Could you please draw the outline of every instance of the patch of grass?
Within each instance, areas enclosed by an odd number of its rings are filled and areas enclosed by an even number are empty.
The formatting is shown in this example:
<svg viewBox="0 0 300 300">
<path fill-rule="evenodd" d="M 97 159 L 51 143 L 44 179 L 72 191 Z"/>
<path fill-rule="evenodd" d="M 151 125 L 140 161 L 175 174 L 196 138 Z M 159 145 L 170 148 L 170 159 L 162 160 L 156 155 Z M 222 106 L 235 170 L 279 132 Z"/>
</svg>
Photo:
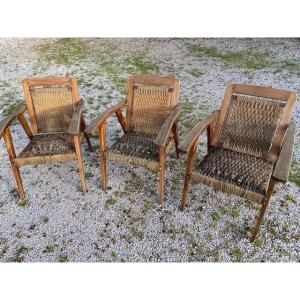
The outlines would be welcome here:
<svg viewBox="0 0 300 300">
<path fill-rule="evenodd" d="M 46 62 L 60 64 L 64 65 L 68 65 L 73 62 L 75 63 L 82 59 L 86 57 L 87 53 L 87 46 L 85 42 L 79 39 L 71 38 L 60 38 L 60 39 L 42 44 L 37 47 L 37 53 L 39 54 L 41 61 Z"/>
<path fill-rule="evenodd" d="M 125 59 L 125 63 L 127 64 L 127 70 L 131 73 L 135 73 L 138 75 L 144 74 L 142 75 L 158 74 L 159 72 L 159 68 L 157 64 L 149 60 L 143 53 L 139 52 L 133 56 Z"/>
<path fill-rule="evenodd" d="M 14 254 L 14 255 L 12 259 L 13 262 L 23 262 L 26 254 L 28 253 L 29 249 L 27 247 L 21 246 L 22 247 L 18 248 Z"/>
<path fill-rule="evenodd" d="M 117 200 L 117 198 L 112 196 L 108 198 L 104 206 L 105 209 L 107 209 L 116 204 Z"/>
<path fill-rule="evenodd" d="M 196 77 L 200 77 L 204 75 L 205 73 L 200 71 L 196 69 L 194 69 L 189 73 L 193 76 Z"/>
<path fill-rule="evenodd" d="M 217 213 L 219 212 L 213 212 L 210 214 L 213 220 L 215 221 L 219 221 L 221 218 L 219 214 Z"/>
<path fill-rule="evenodd" d="M 18 206 L 20 207 L 24 207 L 28 205 L 29 205 L 29 201 L 26 199 L 18 201 Z"/>
<path fill-rule="evenodd" d="M 52 245 L 47 245 L 45 249 L 44 251 L 43 249 L 43 253 L 50 253 L 54 252 L 55 247 Z"/>
<path fill-rule="evenodd" d="M 144 203 L 144 207 L 143 209 L 144 213 L 147 213 L 155 207 L 154 203 L 152 201 L 146 200 Z"/>
<path fill-rule="evenodd" d="M 235 209 L 233 211 L 232 209 L 231 216 L 235 219 L 237 219 L 240 215 L 239 211 Z"/>
<path fill-rule="evenodd" d="M 295 202 L 293 195 L 289 194 L 287 194 L 286 196 L 285 194 L 285 199 L 288 201 Z"/>
<path fill-rule="evenodd" d="M 293 182 L 294 183 L 299 187 L 300 187 L 300 163 L 298 161 L 294 160 L 293 160 L 291 164 L 290 170 L 289 173 L 289 181 Z"/>
<path fill-rule="evenodd" d="M 11 95 L 7 101 L 11 102 L 10 103 L 9 105 L 5 106 L 4 107 L 2 113 L 3 116 L 7 116 L 11 114 L 16 111 L 24 105 L 24 102 L 15 100 L 16 96 L 15 94 L 11 94 Z M 7 93 L 6 93 L 2 99 L 1 100 L 7 96 Z"/>
<path fill-rule="evenodd" d="M 296 72 L 294 71 L 299 71 L 300 69 L 300 65 L 297 63 L 290 60 L 285 60 L 287 61 L 282 61 L 280 64 L 280 68 L 283 69 L 287 69 L 289 71 Z"/>
<path fill-rule="evenodd" d="M 142 231 L 135 227 L 132 227 L 131 231 L 133 236 L 140 239 L 141 241 L 144 237 L 144 233 Z"/>
<path fill-rule="evenodd" d="M 68 256 L 66 255 L 60 255 L 58 261 L 61 263 L 68 262 Z"/>
<path fill-rule="evenodd" d="M 239 247 L 236 247 L 230 250 L 230 254 L 234 259 L 237 262 L 241 262 L 242 260 L 242 255 L 241 251 Z"/>
<path fill-rule="evenodd" d="M 9 88 L 11 85 L 11 83 L 7 81 L 0 81 L 0 89 Z"/>
<path fill-rule="evenodd" d="M 268 67 L 273 63 L 269 60 L 270 56 L 270 52 L 246 51 L 242 52 L 228 51 L 221 52 L 218 48 L 214 46 L 210 47 L 205 47 L 194 45 L 188 45 L 189 49 L 197 56 L 201 58 L 205 58 L 206 57 L 215 59 L 224 62 L 228 68 L 229 66 L 233 67 L 251 69 L 260 69 Z"/>
<path fill-rule="evenodd" d="M 1 237 L 0 238 L 0 259 L 6 254 L 8 249 L 9 249 L 7 242 L 7 240 L 5 238 Z"/>
<path fill-rule="evenodd" d="M 44 215 L 43 220 L 44 224 L 47 224 L 49 221 L 49 217 L 45 216 Z"/>
<path fill-rule="evenodd" d="M 203 217 L 202 214 L 203 213 L 197 213 L 195 217 L 196 217 L 196 220 L 201 221 Z"/>
<path fill-rule="evenodd" d="M 113 251 L 112 250 L 111 255 L 114 259 L 115 258 L 117 257 L 117 254 Z"/>
<path fill-rule="evenodd" d="M 94 177 L 94 174 L 91 172 L 86 172 L 85 175 L 86 179 L 88 179 Z"/>
<path fill-rule="evenodd" d="M 263 242 L 259 239 L 256 239 L 253 243 L 254 246 L 258 248 L 261 248 L 263 246 Z"/>
<path fill-rule="evenodd" d="M 19 194 L 17 189 L 15 188 L 11 190 L 10 190 L 9 194 L 14 198 L 17 199 L 19 198 Z"/>
</svg>

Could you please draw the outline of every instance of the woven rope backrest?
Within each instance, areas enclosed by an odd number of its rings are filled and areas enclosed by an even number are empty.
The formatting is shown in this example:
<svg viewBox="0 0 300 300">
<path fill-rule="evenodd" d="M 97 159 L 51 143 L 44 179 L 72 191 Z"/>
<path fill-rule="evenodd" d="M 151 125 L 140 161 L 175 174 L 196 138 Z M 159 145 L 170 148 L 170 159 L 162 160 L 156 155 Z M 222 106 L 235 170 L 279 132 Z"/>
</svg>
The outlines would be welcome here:
<svg viewBox="0 0 300 300">
<path fill-rule="evenodd" d="M 28 80 L 23 83 L 24 90 L 30 117 L 33 127 L 35 133 L 67 132 L 69 128 L 70 123 L 74 110 L 74 104 L 78 101 L 79 95 L 76 81 L 72 78 L 58 78 L 54 79 L 40 79 Z"/>
<path fill-rule="evenodd" d="M 258 157 L 267 157 L 269 151 L 271 147 L 275 134 L 277 128 L 281 119 L 285 102 L 266 98 L 238 95 L 230 101 L 228 109 L 220 135 L 218 145 L 224 148 L 251 155 Z"/>
<path fill-rule="evenodd" d="M 139 82 L 138 80 L 134 81 L 130 88 L 132 88 L 131 95 L 130 107 L 127 112 L 130 116 L 129 120 L 130 124 L 130 131 L 157 134 L 166 118 L 167 118 L 171 110 L 178 102 L 178 88 L 177 84 L 179 84 L 178 80 L 174 78 L 168 78 L 170 82 L 165 82 L 163 79 L 161 83 L 159 82 L 160 77 L 152 77 L 154 82 Z"/>
</svg>

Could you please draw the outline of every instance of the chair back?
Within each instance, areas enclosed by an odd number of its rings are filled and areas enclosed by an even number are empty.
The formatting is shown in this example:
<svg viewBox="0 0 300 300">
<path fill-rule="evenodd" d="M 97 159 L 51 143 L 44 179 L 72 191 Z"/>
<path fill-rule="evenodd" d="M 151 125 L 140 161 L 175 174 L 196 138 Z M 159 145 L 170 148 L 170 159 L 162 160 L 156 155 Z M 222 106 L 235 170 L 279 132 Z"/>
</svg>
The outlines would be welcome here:
<svg viewBox="0 0 300 300">
<path fill-rule="evenodd" d="M 178 104 L 179 98 L 179 79 L 171 77 L 151 76 L 137 76 L 129 78 L 126 120 L 126 130 L 131 131 L 157 134 L 166 118 L 167 118 L 171 110 Z"/>
<path fill-rule="evenodd" d="M 276 161 L 279 154 L 284 136 L 290 120 L 295 103 L 296 98 L 294 93 L 288 91 L 259 86 L 233 84 L 228 86 L 212 139 L 212 146 L 216 146 L 257 157 L 266 159 L 270 161 Z"/>
<path fill-rule="evenodd" d="M 39 78 L 35 79 L 27 79 L 22 82 L 24 93 L 32 128 L 34 134 L 45 133 L 64 132 L 68 131 L 75 105 L 80 99 L 79 92 L 76 80 L 73 78 Z"/>
</svg>

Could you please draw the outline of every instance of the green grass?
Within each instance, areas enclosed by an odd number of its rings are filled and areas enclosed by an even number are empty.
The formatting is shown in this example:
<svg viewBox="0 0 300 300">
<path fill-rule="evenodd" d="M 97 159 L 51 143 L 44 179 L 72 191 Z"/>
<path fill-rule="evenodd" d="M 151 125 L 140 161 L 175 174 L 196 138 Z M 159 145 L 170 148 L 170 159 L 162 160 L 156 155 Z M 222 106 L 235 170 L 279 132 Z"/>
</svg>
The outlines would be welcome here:
<svg viewBox="0 0 300 300">
<path fill-rule="evenodd" d="M 21 246 L 22 247 L 18 248 L 14 254 L 13 258 L 12 256 L 12 261 L 15 262 L 23 262 L 26 254 L 28 253 L 29 249 L 27 247 Z"/>
<path fill-rule="evenodd" d="M 231 216 L 235 219 L 237 219 L 240 215 L 240 213 L 235 209 L 231 212 Z"/>
<path fill-rule="evenodd" d="M 88 179 L 94 177 L 94 174 L 91 172 L 86 172 L 85 175 L 86 179 Z"/>
<path fill-rule="evenodd" d="M 294 160 L 293 160 L 291 164 L 290 170 L 289 173 L 289 181 L 290 181 L 294 183 L 298 186 L 300 187 L 300 163 L 298 161 Z"/>
<path fill-rule="evenodd" d="M 104 206 L 105 209 L 108 209 L 112 206 L 116 204 L 117 200 L 117 198 L 112 196 L 108 198 Z"/>
<path fill-rule="evenodd" d="M 18 201 L 18 206 L 20 207 L 24 207 L 28 205 L 29 205 L 29 201 L 26 199 Z"/>
<path fill-rule="evenodd" d="M 43 220 L 44 224 L 47 224 L 49 221 L 49 217 L 45 216 L 44 215 Z"/>
<path fill-rule="evenodd" d="M 196 69 L 194 69 L 190 72 L 192 76 L 196 77 L 200 77 L 204 75 L 205 73 L 200 71 Z"/>
<path fill-rule="evenodd" d="M 66 255 L 60 255 L 58 261 L 61 263 L 68 262 L 68 256 Z"/>
<path fill-rule="evenodd" d="M 210 58 L 218 60 L 222 62 L 228 66 L 239 68 L 254 69 L 260 69 L 265 68 L 273 64 L 269 59 L 270 57 L 270 53 L 266 51 L 265 52 L 253 51 L 247 51 L 241 52 L 229 51 L 221 52 L 218 48 L 214 46 L 210 47 L 199 46 L 193 45 L 188 45 L 189 50 L 200 58 Z"/>
<path fill-rule="evenodd" d="M 87 47 L 86 42 L 79 39 L 71 38 L 60 38 L 60 39 L 42 44 L 37 47 L 37 53 L 39 54 L 41 62 L 46 63 L 44 62 L 53 63 L 64 65 L 68 65 L 71 63 L 78 63 L 78 61 L 85 58 L 87 54 Z"/>
<path fill-rule="evenodd" d="M 236 247 L 230 250 L 230 255 L 234 258 L 235 262 L 241 262 L 242 260 L 242 255 L 241 251 L 239 247 Z"/>
<path fill-rule="evenodd" d="M 141 241 L 144 237 L 144 233 L 142 231 L 135 227 L 134 226 L 131 230 L 133 236 L 140 239 Z"/>
<path fill-rule="evenodd" d="M 219 221 L 221 218 L 219 214 L 217 213 L 219 212 L 213 212 L 212 211 L 211 216 L 214 221 Z"/>
</svg>

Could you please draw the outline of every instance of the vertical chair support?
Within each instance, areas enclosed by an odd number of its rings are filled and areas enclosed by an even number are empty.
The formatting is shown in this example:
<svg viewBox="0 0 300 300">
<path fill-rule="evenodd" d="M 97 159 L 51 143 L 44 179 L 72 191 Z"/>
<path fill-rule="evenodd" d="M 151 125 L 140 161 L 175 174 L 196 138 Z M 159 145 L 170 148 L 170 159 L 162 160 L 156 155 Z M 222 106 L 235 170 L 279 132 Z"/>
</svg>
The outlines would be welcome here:
<svg viewBox="0 0 300 300">
<path fill-rule="evenodd" d="M 185 179 L 184 184 L 183 193 L 181 203 L 181 208 L 180 206 L 181 211 L 183 211 L 186 205 L 187 201 L 187 197 L 188 195 L 191 178 L 191 173 L 194 167 L 194 165 L 196 154 L 197 148 L 200 141 L 200 138 L 198 138 L 194 143 L 191 148 L 188 154 L 188 159 L 187 163 Z"/>
<path fill-rule="evenodd" d="M 75 146 L 76 154 L 78 165 L 80 177 L 81 178 L 82 190 L 83 193 L 86 193 L 86 181 L 84 171 L 82 156 L 81 152 L 80 143 L 80 139 L 78 135 L 77 135 L 72 138 L 74 138 L 74 142 Z"/>
<path fill-rule="evenodd" d="M 107 189 L 107 163 L 105 155 L 105 151 L 107 146 L 106 143 L 106 121 L 99 126 L 99 133 L 100 151 L 101 168 L 102 180 L 102 188 L 105 193 Z"/>
<path fill-rule="evenodd" d="M 256 221 L 256 225 L 255 226 L 251 237 L 250 240 L 252 243 L 256 238 L 258 233 L 265 213 L 271 196 L 273 192 L 276 182 L 273 178 L 271 178 L 268 189 L 267 193 L 262 204 L 262 206 L 259 214 Z"/>
<path fill-rule="evenodd" d="M 89 151 L 92 152 L 93 150 L 88 134 L 85 133 L 86 124 L 83 114 L 82 114 L 80 119 L 81 125 L 81 130 L 83 131 L 85 138 L 87 142 Z"/>
<path fill-rule="evenodd" d="M 176 157 L 179 158 L 179 147 L 178 149 L 179 139 L 178 124 L 178 120 L 176 120 L 173 125 L 172 128 L 173 135 L 176 151 Z"/>
<path fill-rule="evenodd" d="M 161 147 L 160 150 L 160 184 L 160 200 L 161 204 L 163 204 L 165 195 L 164 189 L 164 185 L 165 169 L 166 153 L 166 149 L 165 147 Z"/>
<path fill-rule="evenodd" d="M 15 178 L 19 194 L 21 200 L 24 200 L 25 196 L 24 190 L 21 178 L 19 167 L 14 163 L 14 159 L 16 158 L 16 155 L 12 139 L 11 133 L 9 128 L 8 127 L 5 131 L 4 135 L 4 139 L 8 153 L 11 164 Z"/>
</svg>

